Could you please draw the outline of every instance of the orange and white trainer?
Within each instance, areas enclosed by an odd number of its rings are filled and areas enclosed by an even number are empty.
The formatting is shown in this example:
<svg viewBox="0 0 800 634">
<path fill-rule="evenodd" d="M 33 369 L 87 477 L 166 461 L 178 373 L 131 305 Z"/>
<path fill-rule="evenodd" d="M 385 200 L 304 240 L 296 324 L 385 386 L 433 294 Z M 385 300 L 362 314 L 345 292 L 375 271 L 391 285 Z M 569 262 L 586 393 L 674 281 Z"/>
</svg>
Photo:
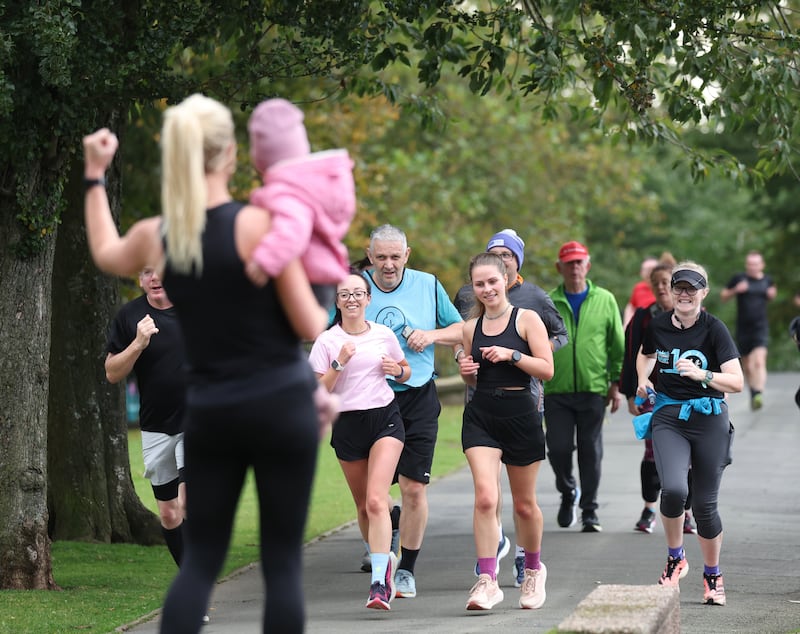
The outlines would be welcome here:
<svg viewBox="0 0 800 634">
<path fill-rule="evenodd" d="M 703 580 L 704 590 L 703 603 L 710 605 L 715 605 L 724 606 L 726 603 L 726 599 L 722 574 L 711 575 L 703 573 Z"/>
<path fill-rule="evenodd" d="M 683 578 L 687 575 L 689 568 L 688 562 L 686 558 L 675 558 L 670 556 L 660 578 L 658 584 L 673 587 L 679 587 L 679 580 Z"/>
</svg>

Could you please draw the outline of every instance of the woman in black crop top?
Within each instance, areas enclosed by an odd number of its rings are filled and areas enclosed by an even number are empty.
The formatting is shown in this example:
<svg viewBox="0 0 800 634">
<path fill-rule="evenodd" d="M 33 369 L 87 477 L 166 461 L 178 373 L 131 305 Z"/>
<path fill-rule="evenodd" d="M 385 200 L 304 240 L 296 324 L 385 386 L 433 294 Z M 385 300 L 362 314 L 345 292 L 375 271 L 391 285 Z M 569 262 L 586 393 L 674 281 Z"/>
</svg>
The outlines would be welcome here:
<svg viewBox="0 0 800 634">
<path fill-rule="evenodd" d="M 498 500 L 497 479 L 501 463 L 506 465 L 513 502 L 517 541 L 525 550 L 525 569 L 519 602 L 520 607 L 530 609 L 540 608 L 545 600 L 546 568 L 540 560 L 543 520 L 536 498 L 536 481 L 541 461 L 545 456 L 545 441 L 540 414 L 529 389 L 531 376 L 547 381 L 553 374 L 552 352 L 545 326 L 536 312 L 513 307 L 508 300 L 506 268 L 501 258 L 494 253 L 486 252 L 473 257 L 470 263 L 470 276 L 476 301 L 471 318 L 464 324 L 463 345 L 468 353 L 459 362 L 461 378 L 476 389 L 473 399 L 465 406 L 462 431 L 462 445 L 473 476 L 475 495 L 473 518 L 479 573 L 478 580 L 470 591 L 466 609 L 471 610 L 489 610 L 504 598 L 497 581 L 498 565 L 496 555 L 499 533 L 495 512 Z"/>
<path fill-rule="evenodd" d="M 261 549 L 265 588 L 264 631 L 303 632 L 304 604 L 301 577 L 302 540 L 316 458 L 319 429 L 311 392 L 317 385 L 300 345 L 300 338 L 313 339 L 325 328 L 328 312 L 318 306 L 299 260 L 289 265 L 281 276 L 259 289 L 245 277 L 245 264 L 270 225 L 269 213 L 233 201 L 227 185 L 236 165 L 236 144 L 231 113 L 225 106 L 204 96 L 194 95 L 166 111 L 162 131 L 162 216 L 141 220 L 120 238 L 110 210 L 103 177 L 119 145 L 116 136 L 105 128 L 85 137 L 85 220 L 90 251 L 100 270 L 125 277 L 156 263 L 181 324 L 189 367 L 185 426 L 185 478 L 187 490 L 187 520 L 184 525 L 185 549 L 179 573 L 170 589 L 162 613 L 161 632 L 199 632 L 213 585 L 224 563 L 238 500 L 248 467 L 253 466 L 260 505 Z"/>
</svg>

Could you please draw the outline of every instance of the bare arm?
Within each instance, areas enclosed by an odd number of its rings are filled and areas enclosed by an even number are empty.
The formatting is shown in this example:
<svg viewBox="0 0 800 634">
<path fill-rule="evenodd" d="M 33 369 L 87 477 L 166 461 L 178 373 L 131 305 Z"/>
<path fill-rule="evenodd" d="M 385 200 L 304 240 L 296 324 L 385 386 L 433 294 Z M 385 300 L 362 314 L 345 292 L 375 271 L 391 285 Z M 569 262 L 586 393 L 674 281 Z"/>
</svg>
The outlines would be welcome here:
<svg viewBox="0 0 800 634">
<path fill-rule="evenodd" d="M 776 297 L 777 293 L 777 287 L 773 284 L 767 289 L 766 294 L 768 300 L 772 300 Z"/>
<path fill-rule="evenodd" d="M 643 397 L 647 397 L 647 387 L 652 389 L 653 385 L 649 378 L 655 366 L 655 354 L 649 355 L 644 355 L 640 348 L 636 359 L 637 383 L 637 395 Z"/>
<path fill-rule="evenodd" d="M 525 338 L 531 351 L 530 355 L 522 354 L 521 359 L 516 365 L 528 374 L 545 381 L 552 379 L 554 371 L 552 348 L 545 325 L 540 317 L 535 311 L 521 309 L 519 317 L 520 335 Z"/>
<path fill-rule="evenodd" d="M 298 336 L 306 340 L 312 340 L 325 330 L 328 323 L 329 316 L 327 311 L 319 305 L 314 295 L 305 272 L 298 258 L 287 265 L 282 272 L 275 280 L 276 288 L 280 299 L 290 323 Z"/>
<path fill-rule="evenodd" d="M 629 301 L 626 305 L 624 309 L 622 319 L 622 323 L 623 329 L 626 327 L 636 310 L 633 305 Z"/>
<path fill-rule="evenodd" d="M 136 361 L 142 352 L 131 345 L 127 349 L 117 354 L 108 353 L 104 365 L 107 379 L 111 384 L 115 384 L 122 380 L 130 374 Z"/>
<path fill-rule="evenodd" d="M 737 284 L 730 288 L 723 288 L 720 292 L 720 297 L 723 302 L 725 302 L 736 295 L 743 293 L 747 291 L 749 286 L 747 279 L 741 279 Z"/>
<path fill-rule="evenodd" d="M 158 232 L 159 218 L 151 218 L 142 220 L 134 224 L 125 236 L 120 236 L 112 216 L 105 187 L 101 185 L 95 185 L 88 189 L 85 196 L 84 211 L 88 245 L 93 259 L 97 267 L 104 272 L 121 276 L 133 276 L 149 264 L 163 261 L 163 253 Z M 84 175 L 86 179 L 98 179 L 103 177 L 115 154 L 118 147 L 117 137 L 107 129 L 101 129 L 83 139 L 85 164 Z"/>
<path fill-rule="evenodd" d="M 151 337 L 159 332 L 152 317 L 148 314 L 138 322 L 136 336 L 126 348 L 118 353 L 108 353 L 104 365 L 107 379 L 110 383 L 115 384 L 122 380 L 131 373 L 136 362 L 144 350 L 148 347 Z"/>
<path fill-rule="evenodd" d="M 705 382 L 707 386 L 711 386 L 715 389 L 727 393 L 737 393 L 742 391 L 743 385 L 743 374 L 739 358 L 733 359 L 721 364 L 720 369 L 722 371 L 712 373 L 713 377 L 711 381 L 706 381 L 706 370 L 699 367 L 690 359 L 680 359 L 675 366 L 681 376 L 700 382 Z"/>
<path fill-rule="evenodd" d="M 433 331 L 434 335 L 433 343 L 441 345 L 453 346 L 462 340 L 463 326 L 463 322 L 458 322 L 441 329 L 437 329 Z"/>
<path fill-rule="evenodd" d="M 329 365 L 325 373 L 318 375 L 321 384 L 331 393 L 341 373 L 335 370 Z M 356 349 L 355 345 L 351 340 L 342 345 L 338 354 L 335 359 L 341 366 L 345 366 L 355 353 Z M 320 344 L 316 341 L 315 346 Z"/>
<path fill-rule="evenodd" d="M 436 344 L 454 347 L 454 352 L 458 350 L 459 345 L 462 341 L 462 334 L 463 322 L 456 322 L 444 328 L 430 330 L 414 329 L 407 339 L 407 344 L 410 349 L 420 352 L 430 345 Z"/>
<path fill-rule="evenodd" d="M 722 302 L 726 302 L 737 293 L 733 289 L 723 288 L 720 292 L 720 297 Z"/>
<path fill-rule="evenodd" d="M 475 387 L 477 383 L 477 374 L 479 366 L 478 362 L 474 361 L 471 354 L 460 355 L 458 360 L 460 375 L 463 381 L 470 386 Z M 465 351 L 471 351 L 476 321 L 473 319 L 463 324 L 462 335 L 462 344 Z"/>
</svg>

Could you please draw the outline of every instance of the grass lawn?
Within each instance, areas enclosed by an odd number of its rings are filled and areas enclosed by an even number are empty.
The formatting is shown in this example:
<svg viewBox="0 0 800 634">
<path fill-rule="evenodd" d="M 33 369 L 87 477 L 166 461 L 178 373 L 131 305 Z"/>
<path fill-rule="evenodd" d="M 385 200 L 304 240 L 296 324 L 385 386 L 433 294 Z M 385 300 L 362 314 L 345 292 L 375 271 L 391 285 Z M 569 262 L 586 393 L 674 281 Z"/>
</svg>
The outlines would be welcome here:
<svg viewBox="0 0 800 634">
<path fill-rule="evenodd" d="M 107 633 L 160 607 L 167 588 L 177 570 L 165 546 L 147 547 L 125 544 L 94 544 L 74 542 L 55 542 L 52 546 L 54 578 L 63 591 L 0 591 L 0 634 L 51 634 L 80 631 L 84 632 Z M 320 445 L 319 460 L 305 537 L 306 541 L 355 519 L 353 502 L 332 449 L 326 440 Z M 239 506 L 231 548 L 223 571 L 224 575 L 258 559 L 258 532 L 254 482 L 249 478 Z M 443 475 L 466 464 L 460 445 L 461 406 L 445 406 L 442 410 L 433 474 Z M 129 433 L 129 450 L 135 489 L 145 505 L 156 513 L 156 504 L 148 481 L 143 478 L 140 435 L 138 430 Z M 393 495 L 400 498 L 396 486 Z"/>
</svg>

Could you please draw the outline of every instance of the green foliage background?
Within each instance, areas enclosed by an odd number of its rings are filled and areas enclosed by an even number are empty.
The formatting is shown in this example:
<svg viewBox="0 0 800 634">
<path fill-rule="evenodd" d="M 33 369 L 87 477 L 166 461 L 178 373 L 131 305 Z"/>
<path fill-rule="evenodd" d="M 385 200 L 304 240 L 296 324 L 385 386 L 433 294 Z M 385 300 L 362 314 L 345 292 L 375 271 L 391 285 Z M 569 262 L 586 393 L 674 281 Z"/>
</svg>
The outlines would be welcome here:
<svg viewBox="0 0 800 634">
<path fill-rule="evenodd" d="M 353 262 L 363 256 L 371 229 L 388 221 L 406 230 L 412 250 L 410 266 L 436 273 L 452 297 L 466 280 L 468 257 L 484 249 L 488 238 L 501 228 L 512 227 L 527 241 L 522 274 L 547 290 L 560 283 L 554 264 L 559 246 L 572 238 L 586 243 L 592 254 L 591 278 L 614 293 L 623 308 L 644 256 L 670 252 L 678 259 L 694 259 L 708 268 L 712 289 L 705 305 L 734 327 L 734 303 L 720 304 L 718 292 L 734 272 L 741 270 L 747 250 L 761 249 L 780 292 L 770 309 L 773 332 L 771 367 L 800 368 L 800 362 L 785 330 L 796 310 L 791 299 L 800 286 L 794 247 L 800 227 L 796 212 L 798 181 L 788 177 L 771 179 L 764 188 L 752 188 L 718 174 L 696 181 L 681 151 L 671 145 L 629 146 L 577 122 L 557 120 L 544 125 L 534 111 L 520 100 L 488 95 L 479 99 L 452 78 L 445 77 L 432 95 L 446 105 L 447 124 L 425 129 L 419 118 L 380 99 L 317 100 L 322 91 L 312 82 L 288 85 L 282 94 L 303 106 L 313 150 L 346 147 L 354 159 L 359 211 L 345 240 Z M 135 121 L 123 145 L 125 177 L 123 223 L 158 211 L 158 151 L 156 141 L 161 111 L 150 108 L 148 116 Z M 235 181 L 236 195 L 243 199 L 259 181 L 249 164 L 245 113 L 236 112 L 240 143 L 240 167 Z M 753 153 L 754 142 L 746 130 L 733 136 L 695 132 L 694 141 L 700 146 L 725 147 L 740 154 Z M 439 359 L 442 374 L 456 371 L 444 352 Z"/>
</svg>

